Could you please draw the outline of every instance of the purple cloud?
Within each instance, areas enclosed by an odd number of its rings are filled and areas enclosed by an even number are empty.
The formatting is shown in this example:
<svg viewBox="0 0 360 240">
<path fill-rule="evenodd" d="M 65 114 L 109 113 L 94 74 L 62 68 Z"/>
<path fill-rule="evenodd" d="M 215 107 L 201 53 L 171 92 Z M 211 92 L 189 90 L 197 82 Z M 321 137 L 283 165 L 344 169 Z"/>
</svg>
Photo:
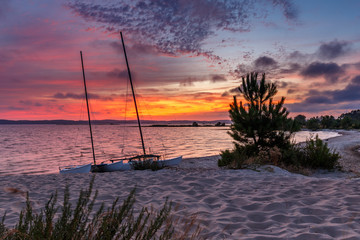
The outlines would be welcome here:
<svg viewBox="0 0 360 240">
<path fill-rule="evenodd" d="M 222 82 L 227 81 L 226 77 L 225 76 L 221 74 L 222 75 L 216 74 L 214 74 L 210 76 L 211 78 L 211 82 L 215 83 L 216 82 Z"/>
<path fill-rule="evenodd" d="M 287 105 L 290 111 L 297 112 L 314 112 L 328 110 L 332 109 L 335 107 L 339 108 L 340 107 L 339 103 L 347 103 L 356 102 L 360 101 L 360 95 L 358 94 L 360 91 L 360 74 L 352 79 L 348 85 L 343 89 L 339 90 L 327 91 L 317 91 L 313 90 L 309 91 L 308 96 L 305 100 L 300 103 L 290 104 Z"/>
<path fill-rule="evenodd" d="M 120 30 L 126 33 L 127 39 L 131 37 L 134 44 L 147 45 L 153 46 L 158 52 L 170 55 L 192 54 L 197 56 L 202 55 L 208 58 L 218 61 L 219 57 L 215 55 L 209 50 L 203 49 L 204 40 L 213 35 L 216 30 L 221 30 L 237 32 L 248 31 L 251 26 L 250 22 L 252 18 L 259 17 L 259 7 L 263 7 L 267 13 L 271 11 L 267 7 L 276 7 L 282 9 L 284 15 L 289 19 L 295 19 L 297 14 L 294 6 L 289 0 L 282 0 L 264 1 L 260 4 L 254 1 L 240 0 L 230 0 L 226 1 L 218 0 L 161 0 L 157 1 L 143 0 L 128 1 L 122 0 L 115 4 L 107 4 L 100 1 L 96 3 L 83 0 L 78 0 L 67 4 L 74 12 L 89 21 L 97 22 L 99 26 L 113 33 L 118 33 Z"/>
<path fill-rule="evenodd" d="M 34 106 L 38 107 L 43 106 L 41 103 L 29 101 L 30 100 L 23 100 L 19 101 L 20 104 L 28 106 Z"/>
<path fill-rule="evenodd" d="M 327 80 L 333 83 L 338 81 L 339 76 L 345 73 L 344 69 L 342 69 L 342 67 L 335 63 L 331 63 L 313 62 L 302 70 L 300 74 L 305 77 L 312 78 L 323 76 Z"/>
<path fill-rule="evenodd" d="M 81 99 L 85 99 L 85 95 L 84 94 L 66 93 L 67 94 L 60 93 L 56 93 L 56 94 L 52 96 L 52 98 L 59 99 L 77 99 L 75 100 Z M 111 101 L 114 99 L 110 97 L 105 97 L 95 94 L 90 94 L 92 93 L 88 94 L 88 95 L 90 99 L 97 99 L 105 101 Z"/>
<path fill-rule="evenodd" d="M 340 56 L 342 56 L 346 54 L 350 51 L 350 44 L 344 41 L 339 41 L 335 40 L 333 41 L 328 43 L 324 43 L 320 46 L 318 51 L 317 53 L 320 58 L 326 60 L 331 60 Z"/>
<path fill-rule="evenodd" d="M 112 71 L 107 73 L 108 76 L 111 77 L 115 78 L 126 79 L 128 78 L 128 74 L 127 70 L 121 70 L 117 68 L 116 68 Z M 134 76 L 134 73 L 131 74 Z"/>
<path fill-rule="evenodd" d="M 265 56 L 263 56 L 258 58 L 254 61 L 254 65 L 256 69 L 266 69 L 273 68 L 277 66 L 277 63 L 273 58 Z"/>
</svg>

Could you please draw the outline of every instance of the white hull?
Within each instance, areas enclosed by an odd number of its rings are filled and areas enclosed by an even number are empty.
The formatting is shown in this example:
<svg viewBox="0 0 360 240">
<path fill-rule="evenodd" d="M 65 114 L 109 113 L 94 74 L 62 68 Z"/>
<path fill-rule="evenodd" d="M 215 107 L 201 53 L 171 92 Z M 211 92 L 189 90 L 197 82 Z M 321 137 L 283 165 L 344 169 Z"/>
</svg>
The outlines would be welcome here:
<svg viewBox="0 0 360 240">
<path fill-rule="evenodd" d="M 131 170 L 132 168 L 132 162 L 127 162 L 119 161 L 113 163 L 97 165 L 95 169 L 94 167 L 94 172 L 105 172 L 124 171 Z M 159 166 L 170 167 L 176 166 L 176 165 L 180 164 L 181 160 L 182 160 L 182 156 L 174 158 L 163 160 L 158 160 L 157 162 Z"/>
<path fill-rule="evenodd" d="M 93 164 L 85 164 L 87 165 L 71 166 L 67 166 L 61 169 L 60 168 L 60 172 L 61 174 L 72 173 L 89 173 L 91 170 L 91 165 Z"/>
<path fill-rule="evenodd" d="M 179 165 L 182 160 L 182 156 L 174 158 L 171 159 L 161 160 L 158 161 L 158 162 L 160 166 L 171 167 Z"/>
<path fill-rule="evenodd" d="M 131 164 L 130 166 L 129 162 L 118 161 L 118 162 L 111 163 L 107 164 L 103 164 L 96 166 L 99 168 L 99 172 L 107 172 L 122 171 L 131 170 Z"/>
</svg>

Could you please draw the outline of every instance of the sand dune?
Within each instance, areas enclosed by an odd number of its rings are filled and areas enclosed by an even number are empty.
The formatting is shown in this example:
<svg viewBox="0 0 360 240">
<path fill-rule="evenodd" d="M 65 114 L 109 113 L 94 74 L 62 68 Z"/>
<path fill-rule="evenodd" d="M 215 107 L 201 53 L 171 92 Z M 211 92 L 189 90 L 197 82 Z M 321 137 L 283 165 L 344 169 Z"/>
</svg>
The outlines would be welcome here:
<svg viewBox="0 0 360 240">
<path fill-rule="evenodd" d="M 159 209 L 168 197 L 176 206 L 174 212 L 176 216 L 189 217 L 195 213 L 203 229 L 202 236 L 207 239 L 360 239 L 360 179 L 348 174 L 329 173 L 308 177 L 297 174 L 292 174 L 278 168 L 269 166 L 262 168 L 261 172 L 249 170 L 225 170 L 216 168 L 216 156 L 194 159 L 186 159 L 178 169 L 166 169 L 155 172 L 149 171 L 133 171 L 96 174 L 95 189 L 99 190 L 98 205 L 103 201 L 110 204 L 116 196 L 125 199 L 132 188 L 137 187 L 137 206 L 151 205 Z M 39 211 L 55 190 L 59 191 L 59 200 L 66 185 L 70 184 L 71 200 L 75 202 L 80 189 L 86 188 L 93 174 L 75 174 L 71 175 L 6 176 L 1 176 L 0 207 L 0 215 L 7 211 L 6 225 L 11 226 L 15 224 L 19 212 L 25 205 L 25 192 L 29 192 L 35 210 Z M 343 146 L 337 142 L 341 141 L 346 143 L 346 137 L 340 137 L 329 140 L 329 145 Z M 359 137 L 359 133 L 351 134 L 349 138 Z"/>
</svg>

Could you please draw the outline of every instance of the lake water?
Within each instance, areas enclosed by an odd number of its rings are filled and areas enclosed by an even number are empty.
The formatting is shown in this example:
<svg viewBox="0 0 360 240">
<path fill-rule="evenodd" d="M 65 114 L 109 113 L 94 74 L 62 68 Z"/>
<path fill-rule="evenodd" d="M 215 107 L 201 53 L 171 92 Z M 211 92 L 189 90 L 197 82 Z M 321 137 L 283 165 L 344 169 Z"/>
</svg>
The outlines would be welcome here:
<svg viewBox="0 0 360 240">
<path fill-rule="evenodd" d="M 87 125 L 0 125 L 0 175 L 33 174 L 41 174 L 58 173 L 59 166 L 74 164 L 83 164 L 92 162 L 92 156 L 90 138 Z M 143 132 L 147 153 L 156 153 L 169 158 L 181 155 L 185 158 L 206 156 L 219 154 L 220 150 L 231 149 L 233 146 L 232 139 L 227 133 L 229 126 L 224 127 L 144 127 Z M 142 153 L 140 139 L 137 127 L 125 127 L 117 125 L 93 125 L 93 131 L 96 157 L 98 163 L 113 158 L 118 158 L 125 154 Z M 314 132 L 302 131 L 295 134 L 295 141 L 300 142 L 305 141 L 309 136 L 317 134 L 323 139 L 338 136 L 337 132 L 324 131 Z"/>
</svg>

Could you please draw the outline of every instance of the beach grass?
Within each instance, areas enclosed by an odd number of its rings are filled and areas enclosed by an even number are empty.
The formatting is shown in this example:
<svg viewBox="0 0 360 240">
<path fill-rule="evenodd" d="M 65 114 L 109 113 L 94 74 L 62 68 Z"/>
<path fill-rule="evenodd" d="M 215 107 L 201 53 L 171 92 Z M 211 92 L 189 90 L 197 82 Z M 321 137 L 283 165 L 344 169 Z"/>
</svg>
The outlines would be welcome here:
<svg viewBox="0 0 360 240">
<path fill-rule="evenodd" d="M 44 208 L 38 213 L 34 212 L 32 206 L 28 192 L 26 198 L 26 207 L 20 212 L 19 219 L 14 228 L 8 228 L 4 225 L 5 215 L 0 223 L 0 239 L 175 239 L 199 239 L 200 229 L 195 220 L 187 221 L 182 221 L 178 218 L 174 218 L 171 214 L 172 207 L 172 203 L 166 199 L 161 209 L 157 210 L 151 207 L 143 207 L 139 212 L 134 208 L 136 187 L 134 188 L 123 202 L 119 205 L 119 198 L 115 199 L 110 207 L 106 209 L 103 202 L 96 212 L 94 207 L 98 193 L 98 191 L 93 192 L 93 186 L 95 177 L 93 177 L 89 185 L 88 189 L 80 191 L 75 207 L 73 208 L 70 202 L 70 193 L 68 185 L 65 189 L 63 203 L 61 206 L 57 202 L 58 195 L 57 192 L 51 195 Z M 177 226 L 182 226 L 181 230 L 174 228 Z"/>
</svg>

